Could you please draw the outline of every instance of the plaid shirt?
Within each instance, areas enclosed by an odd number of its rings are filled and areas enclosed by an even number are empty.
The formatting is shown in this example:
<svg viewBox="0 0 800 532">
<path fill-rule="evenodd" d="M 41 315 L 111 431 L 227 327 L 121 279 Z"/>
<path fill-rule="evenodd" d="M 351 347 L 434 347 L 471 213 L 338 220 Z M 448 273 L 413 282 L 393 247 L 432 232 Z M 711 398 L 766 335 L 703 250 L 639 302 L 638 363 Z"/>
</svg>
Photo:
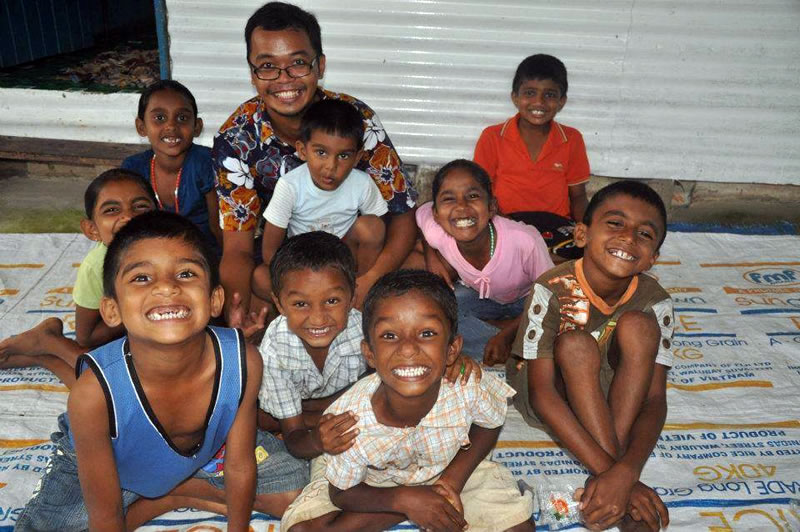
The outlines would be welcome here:
<svg viewBox="0 0 800 532">
<path fill-rule="evenodd" d="M 400 485 L 414 485 L 426 482 L 442 472 L 461 448 L 469 444 L 468 433 L 473 423 L 484 428 L 496 428 L 504 423 L 507 410 L 507 399 L 515 394 L 514 390 L 493 374 L 484 373 L 479 384 L 473 377 L 467 384 L 452 386 L 446 383 L 441 384 L 437 401 L 429 413 L 414 427 L 401 428 L 385 426 L 376 420 L 370 399 L 382 381 L 376 373 L 363 378 L 333 403 L 326 412 L 339 413 L 349 410 L 359 417 L 356 427 L 360 430 L 353 446 L 341 454 L 328 456 L 326 478 L 333 485 L 342 490 L 350 488 L 362 482 L 373 485 L 385 483 Z"/>
<path fill-rule="evenodd" d="M 359 347 L 363 336 L 361 326 L 362 322 L 360 310 L 351 309 L 348 316 L 347 326 L 332 342 L 321 374 L 299 338 L 288 329 L 286 317 L 280 316 L 270 323 L 259 348 L 263 362 L 262 382 L 259 393 L 259 406 L 279 420 L 303 414 L 301 400 L 329 396 L 357 381 L 368 367 Z"/>
<path fill-rule="evenodd" d="M 257 95 L 241 105 L 220 128 L 214 139 L 212 154 L 213 166 L 216 177 L 216 189 L 219 200 L 220 226 L 227 231 L 255 231 L 264 207 L 269 201 L 278 178 L 302 164 L 295 151 L 295 146 L 284 143 L 273 132 L 269 116 L 260 99 Z M 317 89 L 320 99 L 340 99 L 353 104 L 363 117 L 365 127 L 363 155 L 354 167 L 367 173 L 374 180 L 388 204 L 390 213 L 397 214 L 406 212 L 415 206 L 417 194 L 410 181 L 403 171 L 401 160 L 375 112 L 364 103 L 348 95 Z"/>
</svg>

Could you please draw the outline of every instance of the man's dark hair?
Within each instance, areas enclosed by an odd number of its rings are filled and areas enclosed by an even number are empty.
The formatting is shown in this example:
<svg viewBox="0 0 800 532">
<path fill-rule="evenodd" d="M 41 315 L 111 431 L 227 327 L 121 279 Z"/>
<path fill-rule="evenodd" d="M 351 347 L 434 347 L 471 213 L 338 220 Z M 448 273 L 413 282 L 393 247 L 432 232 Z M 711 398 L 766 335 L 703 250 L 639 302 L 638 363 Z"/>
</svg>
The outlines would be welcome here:
<svg viewBox="0 0 800 532">
<path fill-rule="evenodd" d="M 663 229 L 656 251 L 659 250 L 666 236 L 667 214 L 664 203 L 660 196 L 651 187 L 644 183 L 632 180 L 622 180 L 609 185 L 601 189 L 593 195 L 584 213 L 583 222 L 587 226 L 591 225 L 593 216 L 601 204 L 612 200 L 614 196 L 624 195 L 641 200 L 657 209 Z"/>
<path fill-rule="evenodd" d="M 317 20 L 314 15 L 294 5 L 282 2 L 270 2 L 265 4 L 253 13 L 247 22 L 244 33 L 248 59 L 251 51 L 251 35 L 257 27 L 267 31 L 278 31 L 289 29 L 305 32 L 317 56 L 322 56 L 321 31 Z"/>
<path fill-rule="evenodd" d="M 458 317 L 457 301 L 453 291 L 440 276 L 424 270 L 405 269 L 391 272 L 384 275 L 370 288 L 364 301 L 362 315 L 362 329 L 365 340 L 370 343 L 370 330 L 372 326 L 376 307 L 379 302 L 389 297 L 401 296 L 412 290 L 416 290 L 436 303 L 442 311 L 450 330 L 450 336 L 447 342 L 452 342 L 457 333 Z"/>
<path fill-rule="evenodd" d="M 270 277 L 273 293 L 278 296 L 283 287 L 284 277 L 288 272 L 307 269 L 317 272 L 328 267 L 338 270 L 345 278 L 352 294 L 355 292 L 355 283 L 356 263 L 351 251 L 343 241 L 334 235 L 323 231 L 313 231 L 293 236 L 288 239 L 278 248 L 269 265 Z"/>
<path fill-rule="evenodd" d="M 330 99 L 324 99 L 311 104 L 302 117 L 299 135 L 299 139 L 305 143 L 309 141 L 314 131 L 321 131 L 328 134 L 351 139 L 355 141 L 357 151 L 363 146 L 364 124 L 361 114 L 353 105 L 342 100 Z"/>
<path fill-rule="evenodd" d="M 477 181 L 480 186 L 487 194 L 487 200 L 491 203 L 493 197 L 491 180 L 487 172 L 478 164 L 473 161 L 465 159 L 456 159 L 446 164 L 439 169 L 435 175 L 432 184 L 432 190 L 434 206 L 436 205 L 436 199 L 439 191 L 444 180 L 449 173 L 454 170 L 463 170 L 467 172 Z"/>
<path fill-rule="evenodd" d="M 191 107 L 194 114 L 195 119 L 197 119 L 198 111 L 197 104 L 195 98 L 188 88 L 182 84 L 174 80 L 160 80 L 153 83 L 143 90 L 140 96 L 137 115 L 140 120 L 144 120 L 147 106 L 152 95 L 163 90 L 171 90 L 177 92 L 187 100 Z"/>
<path fill-rule="evenodd" d="M 214 288 L 220 284 L 218 266 L 216 262 L 216 256 L 202 232 L 188 219 L 178 214 L 164 211 L 152 211 L 140 215 L 129 221 L 114 237 L 108 248 L 103 265 L 103 282 L 104 294 L 109 297 L 116 298 L 116 293 L 114 283 L 126 251 L 135 243 L 145 239 L 180 239 L 200 253 L 204 269 L 208 272 L 210 280 L 210 288 Z M 154 245 L 153 250 L 158 249 L 158 245 Z"/>
<path fill-rule="evenodd" d="M 557 84 L 560 90 L 562 98 L 566 96 L 568 88 L 567 71 L 563 62 L 553 56 L 545 54 L 535 54 L 524 59 L 518 66 L 513 79 L 512 86 L 512 91 L 516 94 L 523 83 L 529 80 L 551 80 Z"/>
<path fill-rule="evenodd" d="M 142 187 L 143 190 L 155 205 L 158 203 L 151 186 L 142 175 L 134 171 L 121 168 L 113 168 L 102 173 L 91 182 L 85 191 L 84 196 L 84 204 L 86 217 L 91 220 L 93 216 L 93 212 L 99 195 L 103 188 L 108 184 L 114 182 L 130 181 Z"/>
</svg>

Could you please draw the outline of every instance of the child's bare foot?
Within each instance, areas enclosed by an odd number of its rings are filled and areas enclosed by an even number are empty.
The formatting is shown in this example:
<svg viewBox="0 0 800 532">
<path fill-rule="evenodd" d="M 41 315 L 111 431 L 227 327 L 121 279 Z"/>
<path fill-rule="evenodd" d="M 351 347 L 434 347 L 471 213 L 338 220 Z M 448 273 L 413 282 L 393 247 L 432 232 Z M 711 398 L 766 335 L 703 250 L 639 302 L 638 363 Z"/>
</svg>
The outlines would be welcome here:
<svg viewBox="0 0 800 532">
<path fill-rule="evenodd" d="M 16 355 L 32 356 L 49 354 L 53 352 L 51 340 L 63 337 L 63 322 L 58 318 L 50 317 L 37 325 L 33 328 L 18 335 L 7 338 L 0 343 L 0 364 L 9 357 Z"/>
</svg>

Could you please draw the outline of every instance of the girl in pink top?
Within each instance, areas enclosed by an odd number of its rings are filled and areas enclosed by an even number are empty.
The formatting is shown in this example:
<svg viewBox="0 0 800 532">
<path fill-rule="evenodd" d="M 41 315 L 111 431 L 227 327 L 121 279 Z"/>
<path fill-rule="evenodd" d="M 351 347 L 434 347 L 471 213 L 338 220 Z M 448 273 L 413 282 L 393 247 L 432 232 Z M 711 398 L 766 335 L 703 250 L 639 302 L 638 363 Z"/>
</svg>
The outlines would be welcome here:
<svg viewBox="0 0 800 532">
<path fill-rule="evenodd" d="M 497 215 L 496 203 L 491 191 L 491 182 L 487 173 L 475 162 L 459 159 L 442 166 L 432 183 L 433 201 L 418 208 L 415 218 L 424 238 L 426 267 L 445 278 L 452 285 L 456 279 L 461 281 L 454 286 L 459 310 L 458 332 L 464 337 L 463 352 L 489 365 L 503 363 L 508 358 L 525 300 L 535 279 L 553 266 L 544 240 L 535 228 Z"/>
</svg>

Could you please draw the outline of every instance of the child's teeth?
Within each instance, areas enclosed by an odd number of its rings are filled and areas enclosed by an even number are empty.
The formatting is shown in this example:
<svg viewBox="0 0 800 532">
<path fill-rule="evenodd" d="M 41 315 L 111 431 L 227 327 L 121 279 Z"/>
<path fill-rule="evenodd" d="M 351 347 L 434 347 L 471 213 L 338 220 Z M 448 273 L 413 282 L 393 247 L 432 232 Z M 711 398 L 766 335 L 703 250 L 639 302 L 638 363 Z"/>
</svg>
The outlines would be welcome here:
<svg viewBox="0 0 800 532">
<path fill-rule="evenodd" d="M 329 331 L 329 327 L 324 327 L 326 328 L 313 329 L 309 329 L 309 332 L 313 335 L 321 335 L 325 334 Z"/>
<path fill-rule="evenodd" d="M 628 260 L 629 261 L 634 259 L 634 257 L 621 250 L 615 250 L 611 253 L 615 256 L 624 260 Z"/>
<path fill-rule="evenodd" d="M 455 221 L 455 225 L 460 228 L 469 227 L 475 225 L 476 222 L 474 218 L 468 218 L 466 219 L 460 219 Z"/>
<path fill-rule="evenodd" d="M 179 310 L 177 311 L 156 312 L 152 312 L 147 316 L 153 321 L 157 321 L 173 319 L 181 319 L 186 318 L 189 314 L 189 310 Z"/>
<path fill-rule="evenodd" d="M 397 368 L 393 370 L 393 373 L 401 377 L 415 377 L 423 375 L 426 371 L 425 367 L 419 366 L 421 367 L 401 368 Z"/>
</svg>

